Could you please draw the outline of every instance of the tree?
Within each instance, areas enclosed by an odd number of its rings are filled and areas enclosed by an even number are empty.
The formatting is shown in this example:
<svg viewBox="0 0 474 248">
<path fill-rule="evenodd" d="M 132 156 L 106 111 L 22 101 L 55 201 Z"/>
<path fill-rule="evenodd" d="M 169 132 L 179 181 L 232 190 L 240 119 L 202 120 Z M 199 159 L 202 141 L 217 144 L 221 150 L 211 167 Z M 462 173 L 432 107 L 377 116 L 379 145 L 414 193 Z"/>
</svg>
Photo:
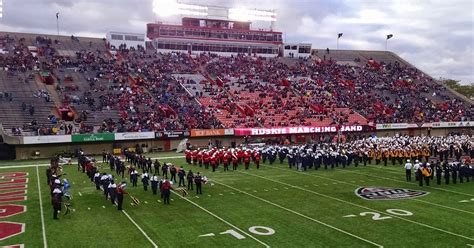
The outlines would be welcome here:
<svg viewBox="0 0 474 248">
<path fill-rule="evenodd" d="M 469 98 L 469 99 L 473 99 L 474 97 L 474 85 L 473 83 L 465 85 L 463 85 L 459 84 L 459 81 L 454 80 L 450 79 L 446 79 L 441 81 L 448 87 Z"/>
</svg>

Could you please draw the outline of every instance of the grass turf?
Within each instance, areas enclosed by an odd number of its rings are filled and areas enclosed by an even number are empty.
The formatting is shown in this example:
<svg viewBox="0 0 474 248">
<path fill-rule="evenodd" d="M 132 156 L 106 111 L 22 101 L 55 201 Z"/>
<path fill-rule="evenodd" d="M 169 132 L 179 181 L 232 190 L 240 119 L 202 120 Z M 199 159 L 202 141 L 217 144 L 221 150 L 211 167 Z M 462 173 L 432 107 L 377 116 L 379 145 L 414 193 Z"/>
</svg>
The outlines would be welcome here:
<svg viewBox="0 0 474 248">
<path fill-rule="evenodd" d="M 404 182 L 404 170 L 399 166 L 380 167 L 375 165 L 302 172 L 288 169 L 285 164 L 264 165 L 258 170 L 253 166 L 246 172 L 241 165 L 237 171 L 223 172 L 221 167 L 214 173 L 198 167 L 186 165 L 183 157 L 163 160 L 209 176 L 210 182 L 203 186 L 203 194 L 197 196 L 194 191 L 184 198 L 173 193 L 171 205 L 163 205 L 159 196 L 152 195 L 151 188 L 146 193 L 141 186 L 134 188 L 129 185 L 127 190 L 142 201 L 139 206 L 130 206 L 130 199 L 126 197 L 124 204 L 125 214 L 119 211 L 97 191 L 86 175 L 78 172 L 76 166 L 65 166 L 65 171 L 72 186 L 74 212 L 65 216 L 61 214 L 59 221 L 53 220 L 49 192 L 46 184 L 45 167 L 39 167 L 38 174 L 35 167 L 14 168 L 0 167 L 0 172 L 15 171 L 29 172 L 28 200 L 20 204 L 27 204 L 27 213 L 7 218 L 2 221 L 14 221 L 26 223 L 25 233 L 0 241 L 0 245 L 23 243 L 27 247 L 43 247 L 43 242 L 37 181 L 39 177 L 43 203 L 47 243 L 49 247 L 153 247 L 152 242 L 160 247 L 260 247 L 264 246 L 279 247 L 372 247 L 380 245 L 386 247 L 468 247 L 474 243 L 474 182 L 452 185 L 435 185 L 420 187 L 414 182 Z M 360 186 L 392 187 L 424 190 L 431 193 L 411 200 L 370 201 L 359 198 L 353 191 Z M 389 209 L 402 209 L 414 215 L 402 216 L 385 212 Z M 261 235 L 251 232 L 256 231 L 266 234 L 267 230 L 259 228 L 248 230 L 256 226 L 268 227 L 276 232 L 271 235 Z M 238 239 L 230 234 L 220 234 L 232 229 L 237 232 Z M 127 215 L 146 233 L 150 240 L 131 222 Z M 155 154 L 159 157 L 171 157 L 177 154 Z M 211 232 L 214 236 L 198 237 Z M 109 171 L 108 166 L 103 166 L 104 171 Z M 20 164 L 28 164 L 27 160 Z"/>
</svg>

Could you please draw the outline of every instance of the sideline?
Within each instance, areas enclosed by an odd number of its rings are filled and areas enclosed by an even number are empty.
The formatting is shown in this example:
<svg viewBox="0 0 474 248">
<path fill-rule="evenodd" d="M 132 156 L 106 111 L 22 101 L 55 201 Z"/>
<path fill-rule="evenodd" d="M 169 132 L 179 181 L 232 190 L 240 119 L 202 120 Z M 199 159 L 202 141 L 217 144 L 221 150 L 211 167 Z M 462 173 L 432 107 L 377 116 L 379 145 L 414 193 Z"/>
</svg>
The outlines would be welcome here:
<svg viewBox="0 0 474 248">
<path fill-rule="evenodd" d="M 43 238 L 44 248 L 47 248 L 47 241 L 45 228 L 44 215 L 42 199 L 40 181 L 40 179 L 38 166 L 36 166 L 37 182 L 39 198 L 40 208 L 41 219 L 42 231 Z"/>
</svg>

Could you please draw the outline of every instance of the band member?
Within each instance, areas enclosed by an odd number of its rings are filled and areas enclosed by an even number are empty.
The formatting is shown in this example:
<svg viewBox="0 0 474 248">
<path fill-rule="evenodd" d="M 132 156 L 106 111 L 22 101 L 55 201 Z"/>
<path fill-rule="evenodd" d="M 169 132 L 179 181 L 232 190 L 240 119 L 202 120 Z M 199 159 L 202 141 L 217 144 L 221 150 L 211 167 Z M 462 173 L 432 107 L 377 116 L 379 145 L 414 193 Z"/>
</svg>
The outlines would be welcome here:
<svg viewBox="0 0 474 248">
<path fill-rule="evenodd" d="M 260 161 L 260 154 L 257 150 L 254 155 L 254 159 L 255 159 L 254 161 L 257 169 L 259 169 Z"/>
<path fill-rule="evenodd" d="M 122 209 L 123 201 L 123 197 L 125 194 L 129 194 L 125 191 L 126 185 L 127 184 L 123 181 L 116 189 L 117 203 L 117 208 L 120 212 Z"/>
<path fill-rule="evenodd" d="M 178 187 L 184 186 L 183 187 L 187 186 L 185 184 L 185 179 L 186 173 L 182 166 L 179 168 L 178 175 L 178 179 L 179 179 L 178 183 Z"/>
<path fill-rule="evenodd" d="M 249 167 L 251 156 L 248 152 L 245 152 L 243 159 L 244 160 L 245 170 L 248 170 L 249 168 Z"/>
<path fill-rule="evenodd" d="M 210 157 L 210 164 L 212 168 L 212 171 L 215 172 L 217 165 L 217 159 L 215 155 L 214 155 Z"/>
<path fill-rule="evenodd" d="M 53 215 L 53 219 L 58 219 L 58 214 L 61 209 L 61 207 L 63 192 L 59 189 L 61 188 L 57 187 L 53 189 L 52 193 L 52 197 Z"/>
<path fill-rule="evenodd" d="M 156 174 L 154 174 L 151 179 L 151 186 L 153 194 L 155 195 L 157 194 L 158 184 L 158 176 L 157 178 Z"/>
<path fill-rule="evenodd" d="M 202 184 L 203 182 L 202 177 L 199 172 L 198 172 L 194 179 L 194 181 L 196 185 L 196 194 L 202 194 Z"/>
<path fill-rule="evenodd" d="M 223 163 L 224 171 L 228 171 L 229 164 L 231 157 L 228 153 L 225 153 L 223 156 Z"/>
<path fill-rule="evenodd" d="M 149 183 L 149 177 L 147 172 L 146 172 L 142 174 L 142 179 L 141 179 L 144 189 L 144 191 L 147 191 Z"/>
<path fill-rule="evenodd" d="M 117 194 L 116 193 L 116 187 L 117 187 L 114 181 L 115 180 L 111 180 L 108 186 L 108 192 L 109 198 L 111 202 L 111 204 L 115 204 Z"/>
<path fill-rule="evenodd" d="M 411 181 L 411 177 L 412 163 L 411 165 L 410 160 L 407 160 L 407 162 L 404 167 L 405 167 L 406 177 L 406 181 Z"/>
<path fill-rule="evenodd" d="M 193 170 L 189 170 L 187 174 L 187 180 L 188 186 L 188 190 L 193 190 L 194 175 L 192 171 Z"/>
<path fill-rule="evenodd" d="M 237 170 L 238 164 L 238 158 L 236 154 L 232 154 L 232 160 L 233 170 Z"/>
<path fill-rule="evenodd" d="M 163 195 L 164 204 L 168 204 L 169 206 L 170 202 L 171 186 L 171 185 L 170 181 L 166 180 L 165 180 L 162 185 L 161 188 Z"/>
<path fill-rule="evenodd" d="M 192 152 L 188 150 L 186 150 L 185 153 L 186 163 L 191 164 L 192 162 Z"/>
<path fill-rule="evenodd" d="M 96 188 L 96 190 L 100 190 L 100 183 L 101 185 L 100 180 L 101 176 L 99 172 L 100 171 L 96 171 L 96 173 L 94 175 L 94 181 Z"/>
<path fill-rule="evenodd" d="M 133 169 L 130 174 L 130 178 L 132 183 L 132 187 L 137 187 L 138 175 L 137 171 L 134 169 Z"/>
</svg>

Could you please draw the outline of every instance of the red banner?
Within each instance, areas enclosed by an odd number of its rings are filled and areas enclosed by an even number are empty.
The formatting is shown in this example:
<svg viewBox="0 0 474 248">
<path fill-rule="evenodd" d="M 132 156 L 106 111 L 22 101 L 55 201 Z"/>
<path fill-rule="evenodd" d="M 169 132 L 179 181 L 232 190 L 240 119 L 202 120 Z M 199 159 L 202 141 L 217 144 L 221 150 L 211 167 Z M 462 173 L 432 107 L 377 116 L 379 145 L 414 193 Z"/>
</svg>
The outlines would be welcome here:
<svg viewBox="0 0 474 248">
<path fill-rule="evenodd" d="M 234 129 L 234 135 L 239 136 L 244 136 L 249 135 L 253 136 L 258 135 L 275 135 L 296 134 L 300 134 L 323 133 L 335 133 L 340 129 L 336 126 L 321 126 L 317 127 L 309 126 L 301 126 L 299 127 L 290 127 L 268 128 L 238 128 Z M 341 132 L 359 132 L 363 131 L 363 125 L 351 125 L 349 126 L 341 126 Z"/>
</svg>

